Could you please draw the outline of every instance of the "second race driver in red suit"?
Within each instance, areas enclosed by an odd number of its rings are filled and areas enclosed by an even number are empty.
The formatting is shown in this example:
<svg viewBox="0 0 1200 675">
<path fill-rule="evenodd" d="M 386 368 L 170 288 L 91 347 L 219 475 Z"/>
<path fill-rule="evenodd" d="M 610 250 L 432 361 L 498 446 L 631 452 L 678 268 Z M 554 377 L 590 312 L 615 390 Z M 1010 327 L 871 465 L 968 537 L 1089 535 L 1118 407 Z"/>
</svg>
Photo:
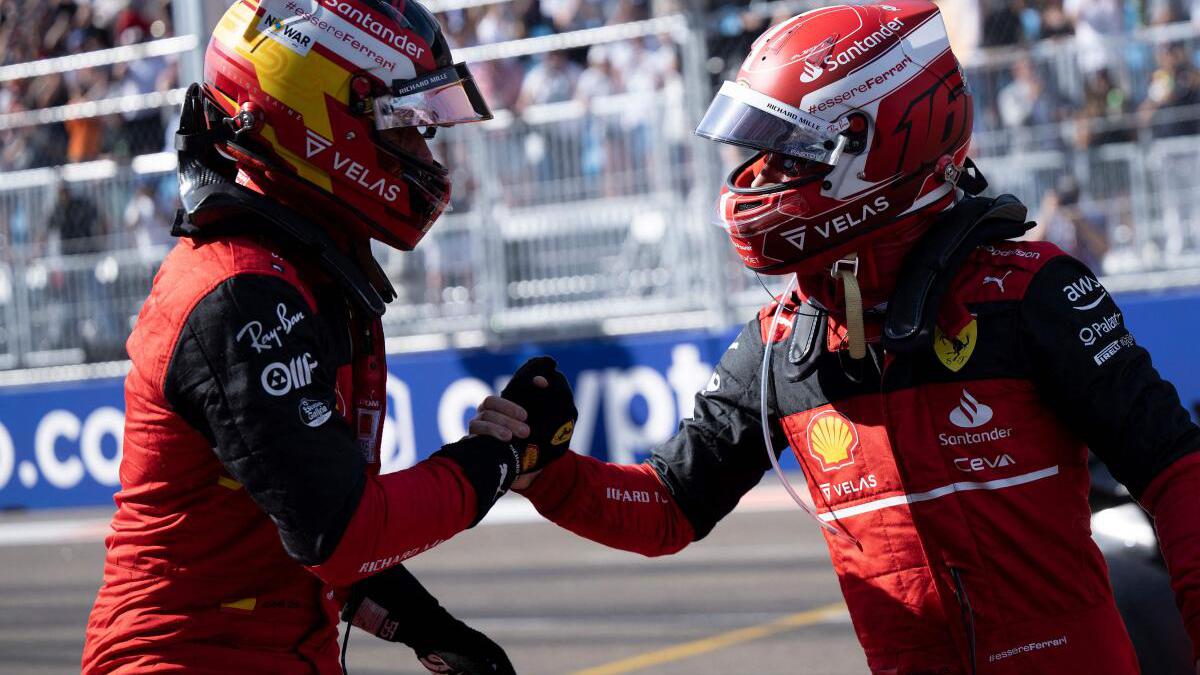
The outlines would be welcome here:
<svg viewBox="0 0 1200 675">
<path fill-rule="evenodd" d="M 85 673 L 192 673 L 332 674 L 342 672 L 337 645 L 339 614 L 372 634 L 410 645 L 433 673 L 513 673 L 501 648 L 449 615 L 399 563 L 476 524 L 523 469 L 535 468 L 537 459 L 497 438 L 478 436 L 449 445 L 408 470 L 379 475 L 387 373 L 380 316 L 394 292 L 370 253 L 370 239 L 405 251 L 415 247 L 449 202 L 448 170 L 433 159 L 425 143 L 437 126 L 477 122 L 491 116 L 465 66 L 454 62 L 435 18 L 415 0 L 349 0 L 334 3 L 240 0 L 220 20 L 206 54 L 204 83 L 191 86 L 177 136 L 182 210 L 174 231 L 181 238 L 160 269 L 127 346 L 133 365 L 126 381 L 127 418 L 117 508 L 107 546 L 104 580 L 89 619 L 82 668 Z"/>
<path fill-rule="evenodd" d="M 1102 556 L 1089 536 L 1088 447 L 1154 516 L 1178 600 L 1195 645 L 1200 640 L 1200 431 L 1125 326 L 1121 311 L 1090 270 L 1051 244 L 1012 241 L 1027 230 L 1025 207 L 1012 197 L 976 197 L 985 185 L 966 157 L 972 130 L 972 96 L 934 4 L 894 0 L 889 4 L 820 8 L 772 27 L 755 42 L 735 81 L 724 84 L 697 131 L 709 139 L 750 149 L 755 154 L 728 177 L 717 212 L 743 262 L 756 273 L 788 275 L 790 289 L 745 326 L 696 400 L 694 415 L 641 466 L 620 466 L 569 453 L 521 487 L 541 514 L 573 532 L 614 547 L 651 555 L 670 554 L 707 535 L 790 445 L 805 474 L 795 498 L 824 531 L 833 564 L 871 672 L 881 675 L 1132 675 L 1139 666 L 1114 600 Z M 470 427 L 480 433 L 508 425 L 520 406 L 490 397 Z"/>
</svg>

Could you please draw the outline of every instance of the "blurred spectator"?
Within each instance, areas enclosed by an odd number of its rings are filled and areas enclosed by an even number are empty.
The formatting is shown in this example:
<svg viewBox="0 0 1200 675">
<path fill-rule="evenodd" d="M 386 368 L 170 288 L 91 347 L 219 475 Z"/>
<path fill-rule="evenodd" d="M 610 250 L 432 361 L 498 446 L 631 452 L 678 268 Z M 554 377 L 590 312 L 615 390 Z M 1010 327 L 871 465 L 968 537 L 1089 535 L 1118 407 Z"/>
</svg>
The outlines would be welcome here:
<svg viewBox="0 0 1200 675">
<path fill-rule="evenodd" d="M 1072 175 L 1063 175 L 1055 187 L 1044 195 L 1037 220 L 1038 225 L 1026 235 L 1028 239 L 1052 241 L 1093 269 L 1101 269 L 1102 262 L 1109 247 L 1105 215 L 1091 203 L 1082 203 L 1079 184 Z"/>
<path fill-rule="evenodd" d="M 67 161 L 73 163 L 96 159 L 101 153 L 104 134 L 104 127 L 102 119 L 97 117 L 88 117 L 69 120 L 64 123 L 68 138 L 66 156 Z M 88 68 L 74 72 L 68 87 L 70 93 L 68 103 L 78 103 L 103 98 L 106 92 L 107 80 L 102 70 L 98 68 Z"/>
<path fill-rule="evenodd" d="M 67 181 L 60 181 L 57 188 L 57 196 L 46 224 L 46 235 L 50 242 L 57 242 L 58 250 L 64 255 L 70 255 L 96 252 L 104 249 L 100 237 L 107 229 L 102 216 L 92 201 L 86 197 L 73 193 Z"/>
<path fill-rule="evenodd" d="M 470 65 L 471 69 L 489 106 L 494 110 L 502 110 L 513 109 L 516 105 L 521 92 L 525 71 L 519 59 L 500 59 Z"/>
<path fill-rule="evenodd" d="M 1023 41 L 1022 10 L 1024 4 L 1023 0 L 985 0 L 985 8 L 982 23 L 980 46 L 988 47 L 1011 46 Z"/>
<path fill-rule="evenodd" d="M 142 255 L 144 259 L 152 259 L 156 254 L 157 248 L 166 245 L 170 237 L 166 220 L 159 211 L 155 198 L 155 186 L 152 181 L 144 180 L 138 184 L 125 209 L 122 217 L 124 228 L 125 240 L 130 242 Z"/>
<path fill-rule="evenodd" d="M 1057 121 L 1058 110 L 1053 93 L 1047 90 L 1045 84 L 1032 61 L 1024 56 L 1012 66 L 1012 81 L 999 92 L 998 103 L 1000 118 L 1003 125 L 1008 128 L 1015 128 L 1044 125 Z"/>
<path fill-rule="evenodd" d="M 491 5 L 485 8 L 483 17 L 476 23 L 475 31 L 479 42 L 485 44 L 518 39 L 518 25 L 515 19 L 513 4 L 505 2 Z"/>
<path fill-rule="evenodd" d="M 544 192 L 536 189 L 535 182 L 548 183 L 575 172 L 570 168 L 582 159 L 580 147 L 580 129 L 572 125 L 547 124 L 529 128 L 522 141 L 526 161 L 533 168 L 535 180 L 525 186 L 531 193 Z M 534 58 L 535 64 L 526 75 L 515 108 L 523 116 L 531 106 L 572 101 L 581 69 L 577 64 L 569 60 L 564 51 L 552 51 Z M 528 197 L 521 196 L 522 201 Z"/>
<path fill-rule="evenodd" d="M 1078 41 L 1080 66 L 1086 74 L 1117 65 L 1113 60 L 1121 54 L 1112 48 L 1109 40 L 1122 34 L 1124 26 L 1124 3 L 1120 0 L 1064 0 L 1063 7 L 1066 14 L 1075 26 L 1075 34 Z"/>
<path fill-rule="evenodd" d="M 146 95 L 168 87 L 170 83 L 161 77 L 166 70 L 166 62 L 161 56 L 114 64 L 113 75 L 115 82 L 114 93 L 120 96 Z M 132 156 L 161 151 L 162 147 L 163 127 L 162 112 L 156 108 L 125 113 L 121 130 L 125 152 Z M 142 42 L 146 32 L 141 25 L 142 19 L 138 14 L 135 18 L 126 18 L 129 25 L 118 35 L 118 43 L 123 46 Z"/>
<path fill-rule="evenodd" d="M 1104 259 L 1102 271 L 1103 274 L 1127 274 L 1141 272 L 1145 265 L 1145 261 L 1135 242 L 1135 234 L 1133 228 L 1126 224 L 1120 224 L 1113 228 L 1112 245 Z"/>
<path fill-rule="evenodd" d="M 1163 25 L 1185 20 L 1188 14 L 1184 6 L 1191 0 L 1143 0 L 1143 17 L 1148 25 Z"/>
<path fill-rule="evenodd" d="M 589 48 L 587 60 L 587 68 L 581 72 L 577 83 L 575 97 L 585 103 L 590 102 L 593 98 L 611 96 L 619 91 L 617 77 L 609 57 L 609 47 L 605 45 L 596 45 Z"/>
<path fill-rule="evenodd" d="M 1065 131 L 1077 150 L 1133 140 L 1137 122 L 1152 127 L 1156 137 L 1200 132 L 1200 116 L 1184 107 L 1200 103 L 1200 80 L 1190 48 L 1176 43 L 1139 59 L 1133 49 L 1113 48 L 1114 39 L 1145 23 L 1152 24 L 1200 18 L 1200 0 L 938 0 L 956 51 L 968 66 L 976 93 L 978 130 L 1003 129 L 994 147 L 1054 149 Z M 692 110 L 681 105 L 683 88 L 679 50 L 669 37 L 652 37 L 501 60 L 476 60 L 471 65 L 493 109 L 514 111 L 517 121 L 499 135 L 492 153 L 498 163 L 525 156 L 526 164 L 509 172 L 507 179 L 533 181 L 582 175 L 608 195 L 622 190 L 615 179 L 633 175 L 661 157 L 677 158 L 691 145 Z M 704 12 L 710 60 L 705 65 L 718 82 L 738 67 L 751 42 L 769 26 L 799 11 L 828 4 L 820 0 L 780 3 L 758 0 L 504 0 L 440 13 L 448 38 L 455 47 L 494 43 L 641 20 L 675 12 Z M 13 63 L 140 42 L 171 35 L 169 0 L 0 0 L 0 60 Z M 0 131 L 0 171 L 158 152 L 171 131 L 162 110 L 145 111 Z M 175 59 L 153 58 L 0 84 L 0 114 L 165 90 L 178 86 L 178 63 Z M 1079 44 L 1045 45 L 1015 63 L 1002 50 L 1040 40 L 1070 37 L 1079 34 Z M 145 191 L 139 188 L 125 213 L 148 215 Z M 651 104 L 626 106 L 605 100 L 624 93 Z M 548 110 L 549 117 L 531 114 L 536 105 L 570 102 L 579 104 Z M 460 168 L 473 164 L 456 148 Z M 467 199 L 468 190 L 456 190 L 456 200 Z M 1075 124 L 1058 129 L 1064 119 Z"/>
<path fill-rule="evenodd" d="M 166 0 L 0 0 L 0 62 L 6 65 L 87 52 L 164 37 L 170 34 L 170 3 Z M 160 150 L 163 127 L 160 110 L 149 110 L 118 117 L 73 119 L 66 122 L 17 128 L 0 131 L 0 172 L 90 160 L 116 149 L 138 154 Z M 172 66 L 173 60 L 156 58 L 105 66 L 0 83 L 0 113 L 36 110 L 102 99 L 118 95 L 149 93 L 177 87 L 177 72 Z M 110 141 L 114 128 L 121 131 L 116 142 Z"/>
<path fill-rule="evenodd" d="M 1146 99 L 1139 110 L 1142 123 L 1151 128 L 1152 135 L 1157 138 L 1191 134 L 1197 133 L 1200 129 L 1195 113 L 1180 115 L 1178 110 L 1172 110 L 1182 106 L 1193 106 L 1200 102 L 1200 75 L 1188 49 L 1183 44 L 1175 43 L 1159 48 L 1156 55 L 1156 68 L 1151 77 Z"/>
<path fill-rule="evenodd" d="M 1066 13 L 1063 7 L 1063 0 L 1044 0 L 1041 4 L 1041 12 L 1038 18 L 1038 36 L 1042 39 L 1054 39 L 1074 36 L 1075 30 L 1073 23 Z"/>
<path fill-rule="evenodd" d="M 29 166 L 43 166 L 60 164 L 65 160 L 67 144 L 67 134 L 64 124 L 46 124 L 23 128 L 19 131 L 27 140 L 29 156 L 27 160 Z M 24 92 L 24 102 L 20 107 L 24 110 L 35 110 L 65 105 L 68 101 L 68 94 L 62 74 L 53 74 L 29 80 Z"/>
<path fill-rule="evenodd" d="M 574 94 L 575 86 L 581 71 L 580 67 L 568 59 L 564 51 L 553 51 L 535 57 L 535 64 L 526 75 L 516 105 L 517 111 L 523 111 L 531 105 L 561 102 L 571 100 Z"/>
<path fill-rule="evenodd" d="M 1076 125 L 1075 148 L 1082 149 L 1112 143 L 1129 141 L 1133 139 L 1133 132 L 1128 115 L 1132 112 L 1132 105 L 1128 95 L 1122 88 L 1115 84 L 1109 71 L 1106 69 L 1095 72 L 1085 83 L 1084 100 L 1076 116 Z"/>
<path fill-rule="evenodd" d="M 593 179 L 602 174 L 610 175 L 609 166 L 614 152 L 610 145 L 614 130 L 611 116 L 596 116 L 591 109 L 593 99 L 608 97 L 619 92 L 619 85 L 606 45 L 591 46 L 588 52 L 588 67 L 580 74 L 575 93 L 575 99 L 583 105 L 586 111 L 583 145 L 582 167 L 584 176 Z M 606 186 L 605 193 L 612 194 L 612 189 Z"/>
<path fill-rule="evenodd" d="M 979 0 L 934 0 L 942 13 L 952 48 L 959 59 L 964 65 L 969 65 L 981 43 L 982 18 Z"/>
<path fill-rule="evenodd" d="M 565 32 L 587 28 L 594 28 L 605 24 L 603 5 L 612 3 L 597 2 L 593 0 L 540 0 L 540 7 L 543 14 L 549 18 L 556 32 Z"/>
</svg>

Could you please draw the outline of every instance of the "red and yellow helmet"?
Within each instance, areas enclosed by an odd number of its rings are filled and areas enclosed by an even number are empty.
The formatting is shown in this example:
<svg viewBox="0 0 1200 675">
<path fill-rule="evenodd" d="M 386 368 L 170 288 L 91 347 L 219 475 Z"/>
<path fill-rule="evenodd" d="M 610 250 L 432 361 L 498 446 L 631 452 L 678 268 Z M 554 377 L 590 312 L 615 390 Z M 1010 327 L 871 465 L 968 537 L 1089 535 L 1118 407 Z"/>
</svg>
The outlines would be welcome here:
<svg viewBox="0 0 1200 675">
<path fill-rule="evenodd" d="M 309 209 L 330 227 L 344 228 L 351 236 L 371 237 L 398 249 L 411 250 L 448 205 L 451 187 L 447 169 L 433 159 L 425 140 L 439 127 L 485 120 L 492 117 L 465 64 L 455 64 L 434 15 L 414 0 L 240 0 L 227 11 L 216 26 L 205 57 L 204 96 L 237 126 L 237 141 L 217 148 L 236 162 L 243 181 L 294 208 Z"/>
<path fill-rule="evenodd" d="M 696 131 L 702 137 L 755 150 L 757 154 L 727 177 L 718 207 L 718 217 L 748 268 L 765 273 L 796 272 L 798 263 L 824 261 L 871 245 L 865 237 L 886 236 L 889 226 L 908 221 L 922 213 L 943 210 L 953 203 L 956 179 L 965 163 L 972 130 L 973 100 L 937 7 L 929 2 L 896 0 L 889 4 L 828 7 L 807 12 L 772 27 L 754 43 L 734 82 L 725 82 Z M 775 178 L 765 183 L 758 177 L 766 172 Z"/>
</svg>

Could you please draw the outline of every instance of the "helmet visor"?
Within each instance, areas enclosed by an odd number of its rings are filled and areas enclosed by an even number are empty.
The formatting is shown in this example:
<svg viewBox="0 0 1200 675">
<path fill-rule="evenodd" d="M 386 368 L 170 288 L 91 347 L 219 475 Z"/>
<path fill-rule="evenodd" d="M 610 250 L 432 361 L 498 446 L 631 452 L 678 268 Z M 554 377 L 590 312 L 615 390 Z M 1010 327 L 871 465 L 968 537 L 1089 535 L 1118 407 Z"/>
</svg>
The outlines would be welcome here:
<svg viewBox="0 0 1200 675">
<path fill-rule="evenodd" d="M 389 95 L 375 97 L 374 102 L 376 129 L 381 130 L 414 127 L 445 126 L 490 120 L 493 116 L 465 63 L 459 63 L 427 74 L 417 79 L 393 82 Z"/>
<path fill-rule="evenodd" d="M 849 124 L 843 119 L 840 124 L 827 121 L 740 84 L 725 81 L 696 130 L 697 135 L 717 141 L 753 149 L 768 153 L 779 153 L 797 158 L 829 165 L 836 165 L 845 144 L 839 142 L 839 136 Z"/>
</svg>

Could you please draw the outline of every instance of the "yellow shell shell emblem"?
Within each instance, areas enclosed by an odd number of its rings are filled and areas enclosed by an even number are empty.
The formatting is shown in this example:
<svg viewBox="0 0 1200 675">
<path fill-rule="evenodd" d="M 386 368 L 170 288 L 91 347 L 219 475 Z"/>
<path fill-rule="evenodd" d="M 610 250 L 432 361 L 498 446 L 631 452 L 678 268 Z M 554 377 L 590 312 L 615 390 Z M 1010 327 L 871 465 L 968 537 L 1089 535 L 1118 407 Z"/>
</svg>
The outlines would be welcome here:
<svg viewBox="0 0 1200 675">
<path fill-rule="evenodd" d="M 810 421 L 808 429 L 808 446 L 809 454 L 820 463 L 825 472 L 851 465 L 855 462 L 854 452 L 859 444 L 857 432 L 852 422 L 836 411 L 829 410 L 818 414 Z"/>
<path fill-rule="evenodd" d="M 973 319 L 953 340 L 946 336 L 939 327 L 935 329 L 934 350 L 937 357 L 941 363 L 953 372 L 957 372 L 963 368 L 969 360 L 977 343 L 978 335 L 978 329 L 977 320 Z"/>
</svg>

